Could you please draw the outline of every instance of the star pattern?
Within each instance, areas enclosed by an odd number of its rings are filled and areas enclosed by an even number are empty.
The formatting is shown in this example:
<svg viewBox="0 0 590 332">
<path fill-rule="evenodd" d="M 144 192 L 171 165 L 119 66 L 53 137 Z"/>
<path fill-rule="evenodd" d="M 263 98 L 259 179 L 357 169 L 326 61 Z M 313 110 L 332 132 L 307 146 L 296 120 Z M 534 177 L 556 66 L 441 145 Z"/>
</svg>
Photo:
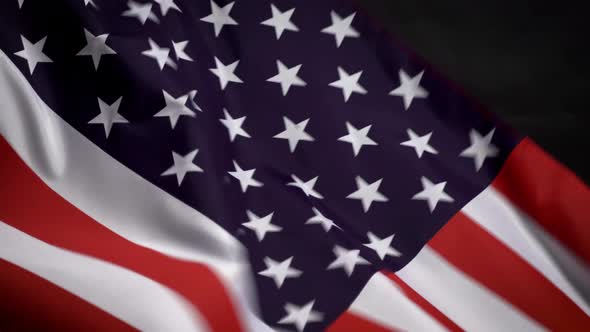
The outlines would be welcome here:
<svg viewBox="0 0 590 332">
<path fill-rule="evenodd" d="M 433 212 L 439 202 L 446 202 L 451 203 L 455 200 L 445 192 L 444 189 L 447 183 L 446 182 L 442 182 L 435 184 L 422 175 L 421 180 L 423 190 L 412 197 L 413 200 L 423 200 L 427 201 L 430 212 Z"/>
<path fill-rule="evenodd" d="M 234 73 L 240 61 L 238 60 L 226 66 L 216 57 L 215 58 L 216 68 L 211 68 L 210 71 L 218 77 L 222 91 L 225 89 L 229 82 L 242 83 L 244 82 Z"/>
<path fill-rule="evenodd" d="M 299 332 L 303 332 L 308 323 L 318 322 L 322 321 L 323 317 L 322 313 L 312 310 L 315 303 L 314 299 L 303 306 L 299 306 L 289 303 L 286 304 L 284 308 L 287 313 L 278 323 L 281 324 L 291 324 L 295 326 Z"/>
<path fill-rule="evenodd" d="M 422 136 L 418 136 L 412 129 L 407 129 L 407 133 L 410 139 L 399 144 L 401 145 L 414 148 L 414 149 L 419 159 L 425 152 L 426 152 L 437 155 L 439 152 L 430 145 L 429 146 L 429 141 L 432 135 L 432 131 Z"/>
<path fill-rule="evenodd" d="M 273 137 L 275 138 L 284 139 L 288 140 L 290 151 L 294 152 L 297 146 L 300 141 L 304 141 L 313 142 L 314 138 L 305 131 L 305 129 L 310 119 L 306 119 L 296 124 L 292 122 L 289 118 L 283 117 L 285 128 L 285 130 L 278 134 Z"/>
<path fill-rule="evenodd" d="M 122 16 L 130 17 L 135 18 L 143 25 L 149 20 L 155 23 L 159 23 L 159 19 L 157 17 L 152 11 L 152 4 L 148 3 L 144 4 L 137 2 L 131 0 L 127 2 L 128 9 L 122 13 Z"/>
<path fill-rule="evenodd" d="M 173 161 L 173 165 L 163 172 L 160 176 L 166 176 L 175 175 L 177 179 L 178 186 L 181 185 L 185 177 L 188 173 L 195 172 L 204 172 L 198 165 L 194 164 L 194 160 L 200 150 L 196 149 L 183 156 L 173 151 L 172 150 Z"/>
<path fill-rule="evenodd" d="M 205 17 L 201 18 L 201 22 L 202 21 L 210 23 L 214 25 L 215 36 L 218 37 L 222 29 L 226 25 L 239 25 L 230 15 L 230 13 L 233 7 L 235 2 L 229 3 L 223 7 L 219 7 L 213 0 L 210 3 L 211 7 L 211 14 Z"/>
<path fill-rule="evenodd" d="M 349 250 L 337 245 L 333 247 L 333 252 L 336 258 L 327 268 L 327 270 L 339 269 L 342 268 L 346 273 L 349 278 L 354 271 L 357 265 L 369 265 L 370 263 L 360 255 L 360 250 L 357 249 Z"/>
<path fill-rule="evenodd" d="M 362 71 L 359 71 L 351 75 L 346 72 L 341 66 L 336 69 L 338 70 L 339 80 L 333 82 L 328 85 L 330 86 L 342 89 L 343 94 L 345 102 L 347 102 L 352 94 L 353 93 L 363 94 L 367 94 L 367 90 L 362 86 L 358 82 L 362 74 Z"/>
<path fill-rule="evenodd" d="M 319 224 L 323 228 L 325 232 L 329 232 L 330 231 L 332 227 L 340 228 L 339 226 L 335 224 L 332 220 L 323 215 L 317 208 L 313 207 L 312 210 L 313 211 L 315 215 L 307 220 L 305 224 L 311 225 L 315 224 Z"/>
<path fill-rule="evenodd" d="M 188 100 L 191 106 L 196 110 L 200 112 L 204 111 L 201 108 L 195 101 L 196 96 L 198 92 L 197 90 L 190 90 L 188 94 L 189 97 Z"/>
<path fill-rule="evenodd" d="M 491 143 L 495 130 L 495 128 L 482 137 L 480 133 L 472 129 L 469 134 L 471 145 L 460 153 L 460 156 L 463 157 L 473 158 L 474 160 L 476 171 L 479 171 L 485 162 L 486 158 L 498 156 L 499 151 L 497 147 Z"/>
<path fill-rule="evenodd" d="M 174 42 L 173 40 L 173 47 L 177 60 L 183 60 L 191 62 L 195 61 L 186 53 L 185 49 L 190 41 L 184 40 L 186 41 Z"/>
<path fill-rule="evenodd" d="M 346 124 L 348 134 L 337 139 L 340 141 L 350 143 L 352 146 L 355 158 L 359 153 L 362 147 L 366 145 L 373 146 L 379 145 L 374 141 L 367 136 L 372 126 L 369 125 L 359 130 L 352 125 L 348 121 Z"/>
<path fill-rule="evenodd" d="M 157 63 L 161 71 L 167 65 L 175 70 L 177 68 L 176 64 L 170 57 L 170 49 L 161 47 L 154 41 L 150 38 L 148 41 L 150 49 L 142 52 L 142 54 L 148 57 L 154 59 Z"/>
<path fill-rule="evenodd" d="M 308 85 L 298 76 L 298 73 L 301 68 L 301 64 L 288 68 L 279 60 L 277 60 L 277 64 L 278 74 L 266 80 L 269 82 L 278 83 L 281 85 L 283 96 L 286 96 L 291 86 L 298 86 L 302 87 Z"/>
<path fill-rule="evenodd" d="M 189 94 L 175 98 L 164 90 L 162 91 L 166 105 L 166 106 L 153 116 L 156 117 L 167 117 L 169 118 L 172 129 L 174 129 L 180 117 L 183 116 L 195 117 L 196 116 L 195 112 L 188 108 L 186 104 L 189 98 Z"/>
<path fill-rule="evenodd" d="M 175 0 L 154 0 L 160 7 L 161 12 L 162 16 L 166 16 L 170 10 L 174 10 L 177 11 L 181 13 L 182 11 L 174 1 Z"/>
<path fill-rule="evenodd" d="M 395 235 L 395 233 L 385 238 L 381 239 L 374 234 L 368 231 L 367 236 L 370 242 L 363 244 L 366 247 L 371 249 L 375 251 L 375 252 L 382 261 L 386 256 L 399 257 L 402 255 L 399 251 L 392 247 L 391 244 Z"/>
<path fill-rule="evenodd" d="M 235 170 L 228 172 L 231 176 L 239 180 L 242 191 L 245 193 L 250 186 L 255 187 L 262 187 L 264 184 L 254 179 L 253 177 L 256 169 L 244 170 L 240 167 L 236 161 L 233 161 L 234 166 Z"/>
<path fill-rule="evenodd" d="M 272 17 L 260 23 L 264 25 L 273 27 L 275 31 L 276 39 L 279 40 L 285 30 L 295 32 L 299 31 L 298 27 L 293 23 L 291 22 L 291 18 L 295 10 L 294 8 L 288 10 L 282 13 L 274 4 L 271 4 Z"/>
<path fill-rule="evenodd" d="M 84 29 L 85 36 L 87 44 L 84 48 L 77 53 L 78 56 L 91 56 L 92 58 L 95 69 L 98 69 L 101 57 L 104 55 L 116 54 L 116 52 L 105 43 L 108 37 L 108 34 L 104 34 L 96 36 L 89 32 L 88 30 Z"/>
<path fill-rule="evenodd" d="M 122 98 L 123 97 L 119 97 L 113 104 L 109 105 L 99 98 L 98 99 L 100 114 L 88 122 L 90 124 L 99 124 L 103 125 L 106 138 L 108 139 L 110 133 L 112 128 L 113 124 L 118 123 L 129 123 L 126 119 L 118 113 Z"/>
<path fill-rule="evenodd" d="M 258 274 L 263 276 L 268 277 L 273 279 L 276 285 L 276 287 L 280 289 L 284 282 L 288 278 L 296 278 L 300 276 L 304 273 L 297 269 L 291 267 L 293 256 L 292 256 L 281 262 L 276 261 L 268 257 L 264 257 L 264 262 L 266 266 L 265 270 L 258 272 Z"/>
<path fill-rule="evenodd" d="M 356 199 L 361 200 L 362 205 L 365 212 L 367 213 L 373 202 L 387 202 L 388 198 L 386 197 L 378 191 L 379 188 L 383 179 L 380 179 L 370 184 L 368 184 L 362 177 L 358 176 L 355 179 L 358 190 L 348 195 L 347 198 L 352 199 Z"/>
<path fill-rule="evenodd" d="M 420 82 L 423 76 L 424 70 L 415 76 L 410 78 L 404 70 L 400 69 L 399 73 L 400 85 L 389 93 L 391 94 L 389 95 L 402 97 L 405 110 L 408 110 L 412 102 L 416 98 L 424 98 L 428 97 L 428 93 L 425 89 L 420 86 Z"/>
<path fill-rule="evenodd" d="M 23 46 L 23 50 L 17 52 L 14 54 L 26 60 L 27 62 L 30 73 L 32 75 L 38 63 L 49 63 L 53 62 L 48 56 L 43 53 L 43 49 L 47 39 L 47 35 L 35 43 L 31 43 L 28 39 L 21 35 L 21 39 Z"/>
<path fill-rule="evenodd" d="M 342 43 L 346 37 L 357 38 L 361 35 L 351 26 L 356 13 L 351 14 L 344 19 L 340 16 L 334 11 L 330 12 L 332 24 L 325 28 L 321 32 L 334 35 L 336 41 L 337 47 L 340 47 Z"/>
<path fill-rule="evenodd" d="M 308 197 L 313 197 L 319 199 L 323 199 L 323 196 L 314 189 L 316 183 L 318 179 L 318 176 L 315 177 L 311 179 L 306 182 L 303 181 L 295 175 L 291 176 L 294 181 L 294 182 L 287 183 L 288 186 L 293 186 L 298 188 L 302 190 L 304 194 Z"/>
<path fill-rule="evenodd" d="M 254 231 L 259 242 L 263 241 L 267 233 L 271 232 L 280 232 L 283 228 L 272 223 L 273 212 L 261 218 L 259 217 L 251 211 L 247 211 L 247 215 L 249 221 L 242 224 L 245 227 L 253 231 Z"/>
<path fill-rule="evenodd" d="M 237 136 L 242 136 L 248 138 L 252 137 L 242 128 L 245 119 L 246 121 L 246 116 L 234 119 L 225 108 L 224 111 L 225 118 L 220 120 L 227 129 L 229 134 L 230 140 L 233 142 Z"/>
<path fill-rule="evenodd" d="M 94 2 L 93 0 L 82 0 L 84 1 L 84 5 L 87 6 L 90 4 L 91 5 L 93 6 L 91 7 L 98 8 Z M 21 2 L 22 4 L 22 0 L 18 0 Z"/>
</svg>

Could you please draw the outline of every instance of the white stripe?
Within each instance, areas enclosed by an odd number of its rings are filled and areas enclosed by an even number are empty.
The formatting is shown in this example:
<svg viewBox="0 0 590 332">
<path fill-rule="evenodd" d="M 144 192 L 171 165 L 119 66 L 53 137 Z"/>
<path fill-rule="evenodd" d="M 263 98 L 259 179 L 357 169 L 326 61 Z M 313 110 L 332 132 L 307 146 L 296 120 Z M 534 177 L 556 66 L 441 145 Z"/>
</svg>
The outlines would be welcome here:
<svg viewBox="0 0 590 332">
<path fill-rule="evenodd" d="M 500 193 L 490 186 L 464 207 L 462 211 L 471 219 L 526 261 L 549 280 L 583 310 L 586 314 L 590 314 L 590 308 L 583 298 L 565 276 L 563 272 L 573 271 L 573 266 L 577 267 L 577 274 L 586 276 L 585 281 L 581 285 L 587 284 L 590 279 L 590 274 L 583 264 L 576 264 L 573 255 L 567 255 L 568 251 L 540 227 L 527 215 L 516 207 Z M 559 255 L 559 259 L 570 262 L 567 268 L 562 270 L 551 255 Z M 584 280 L 583 276 L 577 278 Z"/>
<path fill-rule="evenodd" d="M 190 304 L 170 290 L 159 284 L 134 272 L 113 264 L 58 248 L 36 239 L 0 221 L 0 258 L 19 266 L 80 297 L 131 326 L 144 331 L 209 331 L 207 325 Z"/>
<path fill-rule="evenodd" d="M 420 307 L 413 302 L 389 279 L 381 273 L 377 273 L 372 277 L 352 304 L 349 310 L 355 314 L 361 316 L 382 326 L 396 330 L 409 331 L 447 331 L 447 329 L 421 309 Z"/>
<path fill-rule="evenodd" d="M 108 155 L 54 113 L 41 99 L 6 55 L 0 50 L 0 132 L 25 162 L 48 186 L 75 206 L 101 224 L 132 242 L 177 258 L 204 263 L 213 269 L 224 279 L 224 283 L 239 301 L 248 302 L 242 306 L 235 306 L 253 330 L 260 331 L 263 327 L 250 311 L 257 308 L 252 286 L 250 267 L 244 254 L 245 250 L 237 240 L 207 217 L 153 185 Z"/>
<path fill-rule="evenodd" d="M 397 273 L 399 277 L 439 310 L 462 328 L 468 331 L 541 331 L 545 329 L 516 308 L 476 282 L 442 258 L 427 245 L 409 264 Z"/>
</svg>

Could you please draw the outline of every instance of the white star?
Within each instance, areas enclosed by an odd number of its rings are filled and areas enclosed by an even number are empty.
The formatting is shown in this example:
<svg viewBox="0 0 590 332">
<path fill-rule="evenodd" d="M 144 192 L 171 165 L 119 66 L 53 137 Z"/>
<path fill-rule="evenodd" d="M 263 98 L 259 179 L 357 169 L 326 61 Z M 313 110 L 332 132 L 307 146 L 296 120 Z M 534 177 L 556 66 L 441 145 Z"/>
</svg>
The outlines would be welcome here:
<svg viewBox="0 0 590 332">
<path fill-rule="evenodd" d="M 46 42 L 47 36 L 44 37 L 38 41 L 34 45 L 21 34 L 21 39 L 24 49 L 14 54 L 26 60 L 31 74 L 32 75 L 38 63 L 52 63 L 53 61 L 47 56 L 42 51 Z"/>
<path fill-rule="evenodd" d="M 391 91 L 388 95 L 398 96 L 402 97 L 404 105 L 405 110 L 408 110 L 414 98 L 425 98 L 428 96 L 428 92 L 420 86 L 420 82 L 425 71 L 422 71 L 414 77 L 410 78 L 404 70 L 400 69 L 399 72 L 400 86 Z"/>
<path fill-rule="evenodd" d="M 98 8 L 96 4 L 95 4 L 93 0 L 82 0 L 84 1 L 84 5 L 87 6 L 89 5 L 87 4 L 91 4 L 94 8 Z"/>
<path fill-rule="evenodd" d="M 264 262 L 267 268 L 264 270 L 257 273 L 260 275 L 265 276 L 271 278 L 275 281 L 276 287 L 280 289 L 286 278 L 296 278 L 300 276 L 303 272 L 297 269 L 290 267 L 293 259 L 293 255 L 287 259 L 281 262 L 274 261 L 274 260 L 268 257 L 264 257 Z"/>
<path fill-rule="evenodd" d="M 340 141 L 351 143 L 353 150 L 355 156 L 357 156 L 361 149 L 365 145 L 379 145 L 374 141 L 367 136 L 371 128 L 371 124 L 359 130 L 357 129 L 348 122 L 346 122 L 347 129 L 348 131 L 348 135 L 343 136 L 337 139 Z"/>
<path fill-rule="evenodd" d="M 292 85 L 297 86 L 307 86 L 306 82 L 304 81 L 297 75 L 302 65 L 301 64 L 288 68 L 279 60 L 277 62 L 278 74 L 266 80 L 269 82 L 280 83 L 283 95 L 284 97 L 288 92 Z"/>
<path fill-rule="evenodd" d="M 166 16 L 169 10 L 172 9 L 182 13 L 182 12 L 179 7 L 175 4 L 174 0 L 154 0 L 155 2 L 159 4 L 162 15 L 162 16 Z"/>
<path fill-rule="evenodd" d="M 410 139 L 399 144 L 405 146 L 414 148 L 416 153 L 420 159 L 424 152 L 428 152 L 432 154 L 438 154 L 438 151 L 428 144 L 432 134 L 432 131 L 422 136 L 418 136 L 412 129 L 407 129 L 407 133 Z"/>
<path fill-rule="evenodd" d="M 85 3 L 85 5 L 92 4 L 96 9 L 96 6 L 92 0 L 83 0 Z M 18 0 L 18 3 L 19 9 L 23 7 L 22 6 L 24 2 L 24 0 Z"/>
<path fill-rule="evenodd" d="M 348 276 L 350 277 L 355 269 L 356 265 L 369 265 L 369 262 L 363 258 L 360 254 L 360 250 L 356 249 L 352 250 L 348 250 L 342 247 L 335 245 L 332 252 L 336 255 L 336 259 L 327 267 L 327 270 L 330 270 L 339 268 L 343 268 Z"/>
<path fill-rule="evenodd" d="M 387 256 L 400 257 L 402 254 L 394 248 L 390 246 L 395 234 L 393 234 L 383 239 L 378 238 L 377 236 L 370 232 L 368 232 L 367 235 L 369 239 L 370 243 L 362 244 L 365 246 L 375 251 L 378 256 L 382 260 Z"/>
<path fill-rule="evenodd" d="M 236 170 L 227 172 L 233 177 L 239 180 L 241 187 L 242 191 L 246 193 L 248 186 L 257 187 L 262 187 L 264 184 L 258 181 L 253 178 L 256 169 L 244 170 L 238 165 L 236 161 L 232 161 Z"/>
<path fill-rule="evenodd" d="M 367 94 L 367 90 L 358 83 L 358 81 L 362 75 L 362 71 L 359 71 L 351 75 L 349 75 L 343 68 L 339 67 L 336 69 L 338 70 L 339 80 L 333 82 L 328 85 L 330 86 L 342 89 L 343 95 L 346 103 L 354 91 L 360 94 Z"/>
<path fill-rule="evenodd" d="M 274 4 L 271 4 L 272 18 L 266 20 L 260 23 L 263 25 L 270 26 L 274 27 L 277 40 L 281 37 L 282 33 L 286 30 L 293 31 L 299 31 L 298 27 L 290 21 L 291 18 L 295 10 L 295 8 L 282 12 L 275 7 Z"/>
<path fill-rule="evenodd" d="M 218 36 L 225 24 L 226 25 L 238 25 L 238 23 L 230 16 L 230 12 L 235 2 L 232 2 L 226 5 L 222 8 L 217 5 L 213 0 L 211 0 L 211 9 L 212 13 L 205 17 L 201 18 L 201 22 L 202 21 L 214 24 L 215 35 Z"/>
<path fill-rule="evenodd" d="M 352 199 L 357 199 L 361 200 L 362 205 L 365 212 L 367 212 L 374 201 L 379 202 L 387 202 L 388 198 L 381 194 L 378 190 L 383 178 L 380 179 L 370 184 L 364 181 L 362 177 L 358 176 L 355 178 L 358 190 L 348 195 L 347 198 Z"/>
<path fill-rule="evenodd" d="M 242 128 L 243 123 L 247 117 L 245 116 L 236 119 L 232 118 L 228 111 L 224 107 L 223 111 L 224 111 L 225 118 L 220 120 L 227 129 L 230 137 L 230 141 L 234 141 L 237 136 L 242 136 L 248 138 L 251 136 Z"/>
<path fill-rule="evenodd" d="M 229 82 L 244 83 L 239 77 L 234 74 L 234 72 L 240 61 L 238 60 L 226 66 L 216 57 L 215 58 L 216 68 L 210 68 L 210 71 L 215 74 L 218 78 L 220 83 L 221 88 L 223 91 Z"/>
<path fill-rule="evenodd" d="M 87 44 L 84 48 L 77 53 L 78 56 L 91 55 L 95 69 L 99 69 L 98 68 L 100 61 L 102 55 L 116 54 L 116 52 L 107 45 L 106 46 L 106 41 L 108 37 L 108 34 L 104 34 L 96 36 L 89 32 L 88 30 L 84 29 L 85 36 Z"/>
<path fill-rule="evenodd" d="M 194 99 L 195 99 L 197 92 L 197 90 L 192 90 L 188 92 L 189 100 L 190 103 L 193 108 L 201 112 L 203 111 L 195 101 Z"/>
<path fill-rule="evenodd" d="M 312 209 L 315 215 L 309 219 L 307 220 L 305 224 L 320 224 L 324 230 L 326 232 L 330 231 L 332 227 L 340 228 L 339 226 L 335 224 L 332 220 L 324 216 L 319 210 L 314 207 Z"/>
<path fill-rule="evenodd" d="M 289 143 L 290 150 L 293 154 L 299 141 L 314 141 L 314 138 L 308 134 L 305 130 L 309 120 L 309 118 L 302 121 L 296 124 L 286 117 L 283 117 L 285 127 L 284 131 L 274 136 L 274 138 L 287 139 Z"/>
<path fill-rule="evenodd" d="M 129 9 L 123 12 L 122 16 L 130 17 L 134 17 L 138 19 L 142 25 L 145 24 L 148 19 L 153 22 L 159 23 L 159 20 L 155 14 L 151 11 L 152 7 L 151 3 L 144 4 L 133 1 L 127 1 L 127 5 Z"/>
<path fill-rule="evenodd" d="M 187 173 L 194 172 L 203 172 L 203 170 L 193 162 L 194 159 L 198 153 L 199 149 L 195 149 L 184 156 L 182 156 L 172 150 L 173 162 L 174 164 L 164 172 L 160 175 L 163 176 L 176 175 L 177 181 L 179 187 L 181 185 Z"/>
<path fill-rule="evenodd" d="M 315 183 L 317 182 L 318 176 L 315 177 L 311 179 L 306 182 L 304 182 L 295 175 L 291 175 L 291 177 L 295 181 L 287 184 L 288 186 L 292 186 L 300 188 L 307 197 L 311 196 L 319 199 L 323 199 L 323 196 L 316 191 L 314 189 Z"/>
<path fill-rule="evenodd" d="M 413 196 L 412 200 L 426 200 L 429 206 L 430 212 L 433 212 L 439 201 L 453 203 L 454 199 L 443 191 L 446 185 L 446 181 L 434 184 L 426 177 L 422 176 L 421 179 L 423 190 Z"/>
<path fill-rule="evenodd" d="M 494 127 L 486 136 L 482 137 L 480 133 L 473 129 L 469 133 L 471 145 L 467 148 L 461 152 L 460 156 L 465 157 L 473 158 L 474 159 L 476 171 L 480 170 L 486 158 L 491 157 L 495 157 L 498 155 L 499 151 L 497 147 L 491 143 L 495 131 Z"/>
<path fill-rule="evenodd" d="M 255 232 L 259 242 L 263 240 L 267 232 L 280 232 L 282 229 L 282 227 L 272 224 L 271 222 L 274 212 L 267 215 L 261 218 L 252 212 L 247 210 L 247 214 L 249 221 L 245 223 L 242 223 L 243 226 L 248 228 Z"/>
<path fill-rule="evenodd" d="M 358 38 L 360 35 L 351 25 L 356 13 L 352 13 L 352 14 L 343 19 L 335 12 L 331 10 L 331 18 L 332 24 L 321 31 L 324 33 L 331 34 L 335 36 L 337 47 L 340 47 L 345 37 L 351 37 Z"/>
<path fill-rule="evenodd" d="M 195 113 L 185 105 L 190 95 L 184 95 L 177 98 L 172 97 L 170 94 L 163 90 L 162 90 L 166 105 L 164 108 L 154 115 L 154 117 L 169 117 L 170 122 L 172 129 L 174 129 L 181 115 L 182 116 L 186 116 L 195 117 Z"/>
<path fill-rule="evenodd" d="M 162 48 L 150 38 L 148 41 L 151 48 L 142 52 L 142 54 L 148 57 L 152 58 L 156 60 L 160 69 L 163 70 L 164 66 L 167 65 L 175 69 L 177 68 L 176 64 L 169 56 L 170 52 L 170 48 Z"/>
<path fill-rule="evenodd" d="M 319 312 L 312 310 L 315 300 L 313 300 L 302 306 L 297 306 L 291 303 L 287 303 L 284 308 L 287 313 L 278 323 L 281 324 L 292 324 L 296 327 L 299 332 L 303 331 L 308 323 L 319 322 L 323 320 L 323 314 Z"/>
<path fill-rule="evenodd" d="M 108 138 L 112 127 L 114 123 L 128 123 L 128 121 L 117 112 L 119 108 L 123 97 L 119 97 L 113 104 L 109 105 L 107 104 L 98 97 L 98 102 L 101 113 L 87 123 L 92 124 L 103 124 L 106 138 Z"/>
<path fill-rule="evenodd" d="M 186 46 L 187 46 L 189 41 L 184 41 L 176 42 L 172 41 L 174 51 L 176 55 L 177 60 L 179 60 L 194 61 L 185 51 Z"/>
</svg>

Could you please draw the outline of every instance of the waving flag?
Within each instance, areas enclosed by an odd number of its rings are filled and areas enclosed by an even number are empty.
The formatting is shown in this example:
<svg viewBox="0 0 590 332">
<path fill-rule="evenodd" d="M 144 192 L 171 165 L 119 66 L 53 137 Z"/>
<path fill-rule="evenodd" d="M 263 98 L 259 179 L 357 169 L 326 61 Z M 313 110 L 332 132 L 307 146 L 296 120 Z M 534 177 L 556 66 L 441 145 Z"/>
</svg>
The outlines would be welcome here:
<svg viewBox="0 0 590 332">
<path fill-rule="evenodd" d="M 135 1 L 77 0 L 45 1 L 19 0 L 0 3 L 0 185 L 0 330 L 53 330 L 249 331 L 282 330 L 307 331 L 583 330 L 590 327 L 590 244 L 590 190 L 578 179 L 529 140 L 499 122 L 413 54 L 395 44 L 350 2 L 337 0 L 315 1 L 196 1 L 174 0 Z"/>
</svg>

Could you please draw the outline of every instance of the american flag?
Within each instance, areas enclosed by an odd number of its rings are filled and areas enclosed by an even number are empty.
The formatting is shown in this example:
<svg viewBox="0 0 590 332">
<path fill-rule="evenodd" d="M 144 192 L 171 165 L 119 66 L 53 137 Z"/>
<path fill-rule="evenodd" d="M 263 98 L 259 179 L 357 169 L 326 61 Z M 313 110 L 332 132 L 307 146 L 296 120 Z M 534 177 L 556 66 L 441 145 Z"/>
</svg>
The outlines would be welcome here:
<svg viewBox="0 0 590 332">
<path fill-rule="evenodd" d="M 254 331 L 312 331 L 589 330 L 590 191 L 582 182 L 533 143 L 501 123 L 425 63 L 378 28 L 353 2 L 341 0 L 303 1 L 288 0 L 134 1 L 80 0 L 45 1 L 9 0 L 0 3 L 0 251 L 0 330 L 43 330 Z"/>
</svg>

